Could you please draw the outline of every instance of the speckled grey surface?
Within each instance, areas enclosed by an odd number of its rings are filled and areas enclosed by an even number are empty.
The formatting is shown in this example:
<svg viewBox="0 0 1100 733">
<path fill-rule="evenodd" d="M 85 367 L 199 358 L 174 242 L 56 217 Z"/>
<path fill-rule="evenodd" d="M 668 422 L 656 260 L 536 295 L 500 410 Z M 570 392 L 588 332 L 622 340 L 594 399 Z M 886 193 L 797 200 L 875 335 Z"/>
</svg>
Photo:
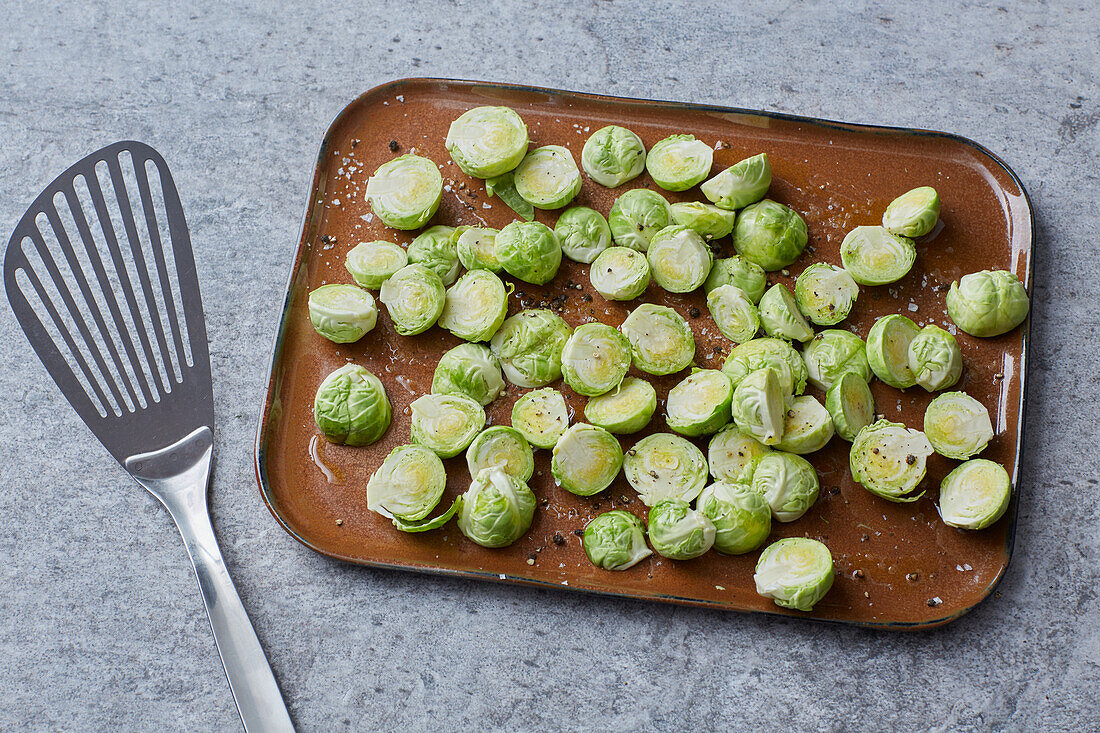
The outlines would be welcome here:
<svg viewBox="0 0 1100 733">
<path fill-rule="evenodd" d="M 536 730 L 621 729 L 1100 730 L 1100 526 L 1098 253 L 1100 169 L 1100 7 L 1094 2 L 873 3 L 861 11 L 841 10 L 847 3 L 692 3 L 673 9 L 623 2 L 549 3 L 532 15 L 533 2 L 450 2 L 397 10 L 398 3 L 199 3 L 152 11 L 111 0 L 94 3 L 17 2 L 6 5 L 0 39 L 0 221 L 8 232 L 40 187 L 85 153 L 122 137 L 148 141 L 167 157 L 183 197 L 204 290 L 216 395 L 217 459 L 211 509 L 226 558 L 301 730 Z M 959 622 L 930 633 L 903 635 L 353 568 L 313 555 L 282 531 L 264 508 L 253 479 L 252 448 L 269 347 L 318 145 L 329 120 L 358 93 L 389 79 L 415 75 L 454 76 L 759 108 L 861 122 L 945 129 L 971 136 L 1010 162 L 1031 192 L 1037 220 L 1032 366 L 1016 557 L 996 594 Z M 238 724 L 182 545 L 165 512 L 111 461 L 62 401 L 4 307 L 0 309 L 0 584 L 0 729 L 232 731 Z"/>
</svg>

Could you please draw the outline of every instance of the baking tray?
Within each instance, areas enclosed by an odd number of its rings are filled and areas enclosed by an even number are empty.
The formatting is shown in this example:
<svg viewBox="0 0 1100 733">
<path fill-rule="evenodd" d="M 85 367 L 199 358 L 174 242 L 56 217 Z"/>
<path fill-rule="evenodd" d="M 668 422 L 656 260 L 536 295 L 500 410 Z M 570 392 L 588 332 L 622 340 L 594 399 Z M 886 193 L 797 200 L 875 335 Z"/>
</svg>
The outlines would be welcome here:
<svg viewBox="0 0 1100 733">
<path fill-rule="evenodd" d="M 878 223 L 887 202 L 915 185 L 933 185 L 942 197 L 941 227 L 918 242 L 918 259 L 910 275 L 894 285 L 862 289 L 857 305 L 843 326 L 864 336 L 876 317 L 899 311 L 919 322 L 950 326 L 944 303 L 946 285 L 967 272 L 996 267 L 1014 271 L 1031 291 L 1032 214 L 1024 186 L 1006 165 L 973 141 L 946 133 L 850 124 L 773 113 L 672 102 L 627 99 L 511 85 L 435 79 L 404 79 L 379 86 L 356 99 L 338 115 L 323 138 L 274 346 L 269 384 L 257 435 L 255 459 L 261 495 L 275 518 L 295 538 L 319 553 L 353 563 L 742 611 L 782 614 L 898 629 L 937 626 L 959 617 L 989 594 L 1003 575 L 1012 553 L 1017 503 L 1015 496 L 1004 518 L 985 531 L 967 532 L 943 525 L 934 506 L 940 480 L 956 463 L 935 455 L 929 460 L 926 497 L 912 504 L 890 504 L 853 483 L 848 467 L 848 443 L 838 438 L 810 458 L 821 478 L 821 496 L 805 517 L 790 524 L 775 523 L 769 542 L 788 535 L 818 538 L 832 550 L 838 575 L 830 593 L 809 614 L 781 609 L 755 593 L 751 577 L 758 552 L 730 558 L 714 552 L 685 563 L 653 557 L 624 572 L 603 572 L 586 559 L 577 532 L 595 515 L 617 507 L 643 516 L 645 509 L 621 474 L 609 490 L 592 497 L 575 497 L 552 484 L 548 451 L 536 451 L 536 473 L 530 485 L 541 502 L 529 533 L 507 549 L 485 549 L 465 539 L 452 523 L 435 532 L 406 535 L 366 508 L 365 483 L 388 451 L 409 439 L 409 402 L 429 391 L 437 357 L 460 341 L 438 327 L 413 338 L 396 335 L 383 308 L 376 328 L 357 344 L 335 345 L 315 334 L 307 315 L 307 292 L 325 283 L 351 281 L 343 266 L 346 251 L 360 241 L 386 239 L 406 245 L 415 234 L 385 229 L 363 200 L 367 177 L 397 153 L 416 152 L 441 164 L 445 185 L 442 205 L 431 224 L 503 226 L 514 219 L 511 211 L 451 163 L 443 144 L 450 121 L 470 107 L 489 104 L 514 107 L 528 124 L 533 145 L 562 144 L 578 156 L 589 133 L 609 123 L 623 124 L 640 135 L 647 147 L 671 133 L 690 132 L 716 147 L 714 171 L 759 152 L 768 152 L 775 173 L 769 196 L 799 210 L 809 227 L 809 247 L 796 264 L 768 279 L 791 286 L 801 270 L 815 260 L 839 264 L 839 243 L 853 226 Z M 958 332 L 966 369 L 959 385 L 989 408 L 997 435 L 982 456 L 1004 464 L 1015 482 L 1019 475 L 1026 390 L 1028 328 L 1026 324 L 999 338 L 977 339 Z M 382 440 L 367 448 L 329 445 L 319 434 L 311 414 L 315 389 L 329 371 L 354 360 L 382 378 L 394 408 L 394 422 Z M 607 303 L 590 288 L 586 266 L 565 260 L 555 280 L 543 288 L 517 282 L 508 313 L 555 303 L 571 327 L 594 319 L 618 326 L 636 303 Z M 696 334 L 698 366 L 719 368 L 731 345 L 710 322 L 702 292 L 676 296 L 652 286 L 640 300 L 669 305 L 688 318 Z M 897 391 L 877 381 L 871 385 L 879 413 L 919 429 L 930 396 L 920 388 Z M 587 179 L 575 202 L 607 213 L 614 199 L 628 188 L 655 185 L 644 175 L 613 191 Z M 653 379 L 661 402 L 649 428 L 623 440 L 624 450 L 643 435 L 664 430 L 663 397 L 682 375 Z M 445 461 L 449 479 L 443 507 L 470 483 L 463 456 Z M 513 386 L 486 410 L 492 424 L 508 424 L 513 401 L 525 391 Z M 576 420 L 582 420 L 584 399 L 558 383 Z M 663 194 L 673 201 L 702 199 L 696 190 Z M 552 227 L 558 212 L 539 212 L 537 218 Z M 718 243 L 720 257 L 733 253 L 728 237 Z"/>
</svg>

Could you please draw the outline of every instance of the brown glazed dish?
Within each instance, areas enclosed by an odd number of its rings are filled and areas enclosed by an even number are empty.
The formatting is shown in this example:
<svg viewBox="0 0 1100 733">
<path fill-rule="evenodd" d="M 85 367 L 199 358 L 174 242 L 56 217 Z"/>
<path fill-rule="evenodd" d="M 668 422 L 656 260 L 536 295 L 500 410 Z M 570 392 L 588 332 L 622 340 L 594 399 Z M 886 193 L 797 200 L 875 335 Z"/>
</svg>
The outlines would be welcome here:
<svg viewBox="0 0 1100 733">
<path fill-rule="evenodd" d="M 1014 498 L 1005 517 L 984 531 L 965 532 L 944 525 L 934 506 L 941 478 L 958 462 L 930 457 L 925 496 L 913 504 L 892 504 L 854 484 L 848 466 L 849 443 L 838 438 L 809 458 L 821 476 L 821 497 L 804 517 L 790 524 L 775 523 L 769 542 L 788 536 L 816 537 L 831 549 L 837 572 L 833 588 L 810 614 L 781 609 L 755 592 L 752 576 L 758 552 L 730 558 L 714 552 L 685 563 L 653 557 L 622 573 L 600 570 L 587 561 L 577 532 L 596 514 L 620 507 L 644 517 L 646 509 L 621 474 L 609 489 L 593 497 L 576 497 L 555 486 L 549 472 L 550 451 L 538 450 L 532 488 L 540 502 L 531 530 L 508 549 L 485 549 L 465 539 L 452 522 L 438 531 L 406 535 L 366 508 L 365 483 L 389 450 L 409 441 L 409 403 L 429 390 L 438 357 L 460 341 L 437 326 L 416 337 L 398 336 L 381 307 L 377 327 L 358 343 L 337 346 L 314 333 L 306 309 L 308 291 L 326 283 L 352 282 L 343 265 L 346 252 L 359 241 L 385 239 L 407 245 L 415 234 L 385 228 L 363 200 L 367 179 L 382 162 L 412 150 L 441 164 L 446 192 L 432 224 L 502 226 L 513 220 L 512 212 L 451 162 L 443 144 L 450 122 L 469 107 L 502 104 L 516 109 L 528 124 L 532 145 L 563 144 L 578 158 L 588 134 L 607 124 L 623 124 L 639 134 L 647 147 L 670 134 L 688 132 L 715 146 L 714 172 L 756 153 L 768 152 L 775 174 L 768 196 L 795 208 L 809 225 L 809 248 L 789 270 L 768 276 L 793 288 L 794 278 L 815 260 L 839 264 L 839 242 L 855 225 L 878 224 L 888 202 L 919 184 L 935 186 L 942 198 L 941 226 L 918 242 L 918 259 L 911 273 L 893 286 L 864 287 L 845 327 L 865 337 L 876 317 L 899 312 L 922 324 L 952 325 L 945 310 L 945 287 L 965 273 L 994 267 L 1014 271 L 1030 290 L 1033 218 L 1023 185 L 1005 165 L 975 143 L 948 134 L 857 125 L 743 110 L 605 97 L 553 90 L 461 81 L 410 79 L 388 83 L 361 96 L 338 114 L 322 144 L 274 350 L 269 386 L 257 436 L 256 469 L 264 501 L 289 533 L 316 552 L 350 562 L 729 609 L 791 615 L 893 628 L 931 627 L 963 615 L 992 591 L 1011 559 L 1017 502 Z M 508 313 L 531 307 L 554 307 L 572 327 L 595 320 L 618 326 L 639 301 L 667 304 L 687 318 L 697 337 L 697 365 L 719 368 L 732 345 L 712 325 L 702 292 L 675 296 L 653 285 L 638 302 L 608 303 L 590 287 L 587 266 L 565 260 L 556 278 L 543 288 L 516 281 Z M 988 407 L 997 435 L 982 456 L 1001 463 L 1017 479 L 1023 426 L 1028 323 L 1003 336 L 984 340 L 957 333 L 966 366 L 959 386 Z M 311 415 L 315 391 L 326 374 L 348 362 L 360 363 L 382 379 L 394 408 L 393 424 L 380 442 L 361 448 L 332 445 L 322 438 Z M 903 392 L 876 381 L 871 385 L 879 414 L 920 429 L 930 396 L 918 387 Z M 629 187 L 656 186 L 646 174 L 610 191 L 587 178 L 575 202 L 607 214 L 614 199 Z M 624 450 L 642 436 L 665 429 L 662 398 L 684 374 L 655 379 L 659 409 L 648 429 L 622 439 Z M 469 485 L 463 454 L 446 461 L 448 484 L 441 509 Z M 490 424 L 509 424 L 513 401 L 525 391 L 510 385 L 507 394 L 487 407 Z M 584 399 L 558 382 L 576 421 L 583 421 Z M 672 201 L 702 200 L 697 188 L 681 193 L 661 192 Z M 717 242 L 718 257 L 733 254 L 729 237 Z M 558 212 L 539 212 L 537 219 L 553 227 Z"/>
</svg>

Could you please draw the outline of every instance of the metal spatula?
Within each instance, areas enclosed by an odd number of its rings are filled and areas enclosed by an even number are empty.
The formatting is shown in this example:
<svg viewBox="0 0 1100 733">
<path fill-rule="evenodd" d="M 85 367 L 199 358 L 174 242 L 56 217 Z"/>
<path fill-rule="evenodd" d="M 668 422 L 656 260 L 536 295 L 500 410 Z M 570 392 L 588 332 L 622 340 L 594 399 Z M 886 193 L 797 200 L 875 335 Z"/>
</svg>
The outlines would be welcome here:
<svg viewBox="0 0 1100 733">
<path fill-rule="evenodd" d="M 294 730 L 269 664 L 223 562 L 208 515 L 207 492 L 213 449 L 213 402 L 208 346 L 197 275 L 185 219 L 175 184 L 161 155 L 145 144 L 128 141 L 113 144 L 84 158 L 49 185 L 21 219 L 7 246 L 3 274 L 9 301 L 30 343 L 71 405 L 116 460 L 167 508 L 182 535 L 192 562 L 230 687 L 246 732 Z"/>
</svg>

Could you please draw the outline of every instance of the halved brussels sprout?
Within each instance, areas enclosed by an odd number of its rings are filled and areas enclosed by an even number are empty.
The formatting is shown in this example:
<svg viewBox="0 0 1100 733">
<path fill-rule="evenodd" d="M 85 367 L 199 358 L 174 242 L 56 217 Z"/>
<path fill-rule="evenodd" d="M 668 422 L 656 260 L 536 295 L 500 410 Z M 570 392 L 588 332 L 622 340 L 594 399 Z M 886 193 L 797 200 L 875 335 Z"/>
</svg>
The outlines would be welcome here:
<svg viewBox="0 0 1100 733">
<path fill-rule="evenodd" d="M 808 241 L 808 234 L 805 222 L 796 212 L 784 205 L 769 199 L 764 199 L 743 209 L 738 215 L 733 234 L 734 247 L 741 256 L 768 271 L 779 270 L 791 264 L 800 256 Z"/>
<path fill-rule="evenodd" d="M 688 502 L 677 498 L 668 498 L 660 501 L 651 508 L 648 517 L 648 532 L 650 543 L 657 554 L 670 559 L 681 560 L 689 560 L 705 554 L 714 544 L 716 530 L 715 526 L 703 512 L 693 510 Z"/>
<path fill-rule="evenodd" d="M 910 190 L 893 200 L 886 209 L 882 219 L 882 226 L 892 234 L 913 238 L 922 236 L 932 231 L 939 217 L 941 206 L 937 191 L 928 185 Z"/>
<path fill-rule="evenodd" d="M 528 142 L 528 131 L 524 122 L 514 110 L 501 106 L 483 106 L 468 110 L 452 122 L 447 133 L 445 145 L 453 160 L 465 174 L 478 178 L 485 179 L 501 175 L 515 168 L 523 159 L 527 152 Z"/>
<path fill-rule="evenodd" d="M 701 186 L 701 190 L 705 197 L 719 207 L 728 210 L 740 209 L 761 200 L 766 194 L 771 182 L 772 174 L 770 163 L 767 154 L 762 153 L 743 160 L 719 173 Z"/>
<path fill-rule="evenodd" d="M 920 328 L 908 318 L 899 314 L 893 314 L 878 319 L 868 333 L 866 345 L 866 355 L 870 368 L 881 381 L 896 388 L 903 389 L 914 386 L 916 382 L 912 371 L 909 366 L 909 344 L 920 332 Z"/>
<path fill-rule="evenodd" d="M 804 392 L 807 379 L 807 369 L 801 355 L 786 341 L 770 338 L 758 338 L 737 345 L 731 350 L 724 363 L 722 369 L 731 379 L 735 387 L 749 374 L 762 368 L 770 368 L 775 371 L 781 390 L 785 394 L 799 395 Z"/>
<path fill-rule="evenodd" d="M 709 145 L 689 134 L 676 134 L 659 141 L 652 146 L 646 158 L 646 168 L 656 184 L 669 191 L 684 191 L 701 182 L 709 175 L 713 160 L 713 150 Z"/>
<path fill-rule="evenodd" d="M 669 390 L 666 402 L 666 421 L 670 429 L 689 437 L 712 434 L 727 424 L 731 418 L 732 384 L 728 376 L 718 370 L 698 369 Z"/>
<path fill-rule="evenodd" d="M 512 426 L 522 434 L 533 447 L 551 450 L 569 425 L 569 412 L 563 396 L 558 390 L 548 387 L 530 391 L 517 400 L 513 407 L 511 418 Z"/>
<path fill-rule="evenodd" d="M 407 252 L 399 245 L 385 241 L 360 242 L 348 252 L 345 259 L 345 267 L 359 286 L 371 289 L 378 289 L 389 277 L 408 264 Z"/>
<path fill-rule="evenodd" d="M 533 309 L 520 312 L 506 319 L 490 343 L 493 352 L 499 360 L 508 380 L 520 387 L 541 387 L 549 384 L 562 377 L 561 359 L 563 348 L 573 332 L 564 320 L 551 311 L 543 309 Z"/>
<path fill-rule="evenodd" d="M 777 449 L 797 454 L 806 454 L 815 452 L 825 446 L 835 433 L 835 429 L 830 413 L 817 399 L 809 395 L 803 395 L 793 399 L 785 414 L 784 428 L 782 438 L 776 445 Z"/>
<path fill-rule="evenodd" d="M 871 424 L 874 417 L 874 404 L 873 397 L 867 382 L 860 374 L 849 371 L 844 373 L 827 389 L 825 406 L 831 416 L 836 432 L 845 440 L 852 442 L 861 429 Z"/>
<path fill-rule="evenodd" d="M 668 433 L 654 433 L 640 440 L 625 454 L 623 468 L 628 482 L 637 492 L 642 502 L 651 507 L 663 499 L 676 498 L 689 502 L 695 499 L 705 486 L 708 475 L 708 466 L 702 453 L 694 444 L 679 436 Z"/>
<path fill-rule="evenodd" d="M 776 283 L 764 293 L 759 302 L 759 311 L 761 323 L 766 333 L 771 337 L 804 342 L 813 338 L 814 332 L 802 315 L 794 298 L 783 283 Z"/>
<path fill-rule="evenodd" d="M 407 153 L 380 166 L 367 182 L 365 196 L 373 212 L 388 226 L 403 230 L 417 229 L 425 224 L 437 211 L 441 201 L 443 183 L 439 168 L 429 159 Z"/>
<path fill-rule="evenodd" d="M 753 372 L 741 379 L 734 391 L 732 399 L 732 418 L 737 427 L 744 433 L 766 445 L 774 445 L 780 441 L 783 433 L 787 399 L 789 395 L 781 386 L 775 371 L 770 368 L 764 368 Z"/>
<path fill-rule="evenodd" d="M 708 448 L 708 460 L 711 474 L 717 482 L 736 482 L 751 478 L 752 468 L 758 459 L 773 449 L 744 434 L 733 424 L 726 426 L 711 438 Z"/>
<path fill-rule="evenodd" d="M 611 188 L 617 187 L 639 175 L 645 167 L 646 152 L 641 139 L 632 131 L 616 125 L 609 125 L 598 130 L 589 137 L 582 150 L 581 161 L 584 171 L 592 178 L 603 186 Z"/>
<path fill-rule="evenodd" d="M 661 287 L 670 292 L 679 293 L 687 293 L 699 288 L 706 279 L 711 269 L 713 258 L 711 251 L 702 237 L 693 230 L 687 227 L 673 225 L 662 229 L 653 236 L 647 251 L 647 258 L 653 278 Z"/>
<path fill-rule="evenodd" d="M 620 328 L 630 342 L 634 364 L 642 371 L 658 376 L 675 373 L 687 367 L 695 356 L 695 341 L 690 327 L 684 318 L 668 307 L 645 303 L 634 309 L 626 318 Z"/>
<path fill-rule="evenodd" d="M 743 343 L 753 339 L 760 328 L 761 320 L 759 311 L 742 289 L 734 285 L 722 285 L 710 291 L 707 297 L 707 305 L 715 324 L 723 335 L 737 343 Z"/>
<path fill-rule="evenodd" d="M 758 265 L 738 255 L 727 258 L 716 260 L 707 279 L 704 283 L 703 288 L 708 293 L 723 285 L 735 285 L 742 290 L 753 304 L 757 304 L 765 291 L 767 284 L 765 270 Z"/>
<path fill-rule="evenodd" d="M 1026 318 L 1029 308 L 1029 299 L 1025 288 L 1013 273 L 1003 270 L 988 270 L 965 275 L 957 282 L 953 282 L 946 298 L 948 312 L 953 322 L 964 332 L 976 337 L 992 337 L 1008 332 L 1022 323 Z"/>
<path fill-rule="evenodd" d="M 386 307 L 396 332 L 402 335 L 413 335 L 421 333 L 435 325 L 443 311 L 446 299 L 446 292 L 443 282 L 434 270 L 420 264 L 410 264 L 400 270 L 382 284 L 378 298 Z"/>
<path fill-rule="evenodd" d="M 341 284 L 328 284 L 320 287 L 310 292 L 308 299 L 308 309 L 311 321 L 318 334 L 331 341 L 342 344 L 355 342 L 375 327 L 377 320 L 378 310 L 373 296 L 367 291 L 355 285 Z"/>
<path fill-rule="evenodd" d="M 817 334 L 803 349 L 803 358 L 806 364 L 809 382 L 818 388 L 827 391 L 845 372 L 854 372 L 866 382 L 871 380 L 871 370 L 869 366 L 864 342 L 856 335 L 848 331 L 837 329 L 827 329 Z"/>
<path fill-rule="evenodd" d="M 508 308 L 508 293 L 503 282 L 487 268 L 468 271 L 446 291 L 445 305 L 438 321 L 438 325 L 458 337 L 473 342 L 488 340 L 497 332 L 506 317 Z"/>
<path fill-rule="evenodd" d="M 870 286 L 882 285 L 892 283 L 900 279 L 910 271 L 916 259 L 916 250 L 913 240 L 892 234 L 880 226 L 859 226 L 847 234 L 841 244 L 840 252 L 843 265 L 857 283 Z"/>
<path fill-rule="evenodd" d="M 626 570 L 654 553 L 646 546 L 644 529 L 640 519 L 634 515 L 623 510 L 613 510 L 597 516 L 586 524 L 582 539 L 584 549 L 591 562 L 598 567 L 607 570 Z"/>
<path fill-rule="evenodd" d="M 555 483 L 571 493 L 581 496 L 590 496 L 605 490 L 618 475 L 623 463 L 623 452 L 618 440 L 605 429 L 580 422 L 567 429 L 553 448 L 551 470 Z"/>
<path fill-rule="evenodd" d="M 584 409 L 585 416 L 590 423 L 616 434 L 633 434 L 647 426 L 654 413 L 657 405 L 656 391 L 647 381 L 633 377 L 626 377 L 617 388 L 589 400 Z"/>
<path fill-rule="evenodd" d="M 858 296 L 859 288 L 851 274 L 842 268 L 824 263 L 814 263 L 805 269 L 796 279 L 795 296 L 799 309 L 809 320 L 818 325 L 827 326 L 835 325 L 847 318 Z"/>
<path fill-rule="evenodd" d="M 433 270 L 440 278 L 445 286 L 450 286 L 457 279 L 461 269 L 461 264 L 457 250 L 457 242 L 453 237 L 456 227 L 438 225 L 429 228 L 417 236 L 410 244 L 407 251 L 408 263 L 413 264 L 421 264 Z"/>
<path fill-rule="evenodd" d="M 454 233 L 458 235 L 456 239 L 456 248 L 460 262 L 468 270 L 487 270 L 497 274 L 503 269 L 496 255 L 496 237 L 499 231 L 492 228 L 460 227 Z"/>
<path fill-rule="evenodd" d="M 468 396 L 483 406 L 487 405 L 504 391 L 505 385 L 501 372 L 500 363 L 487 347 L 478 344 L 465 343 L 455 347 L 448 351 L 440 358 L 433 376 L 432 394 L 455 394 Z"/>
<path fill-rule="evenodd" d="M 546 210 L 557 209 L 565 206 L 579 193 L 582 183 L 581 174 L 569 149 L 556 145 L 550 145 L 537 148 L 529 152 L 513 173 L 514 185 L 520 196 L 537 208 Z"/>
<path fill-rule="evenodd" d="M 764 497 L 770 508 L 774 519 L 787 523 L 801 518 L 816 502 L 820 486 L 816 471 L 807 460 L 796 454 L 775 450 L 761 457 L 754 467 L 751 483 L 751 488 Z"/>
<path fill-rule="evenodd" d="M 914 376 L 915 382 L 929 392 L 945 389 L 957 383 L 961 376 L 963 367 L 961 350 L 954 336 L 936 325 L 926 325 L 911 341 L 908 348 L 909 367 Z"/>
<path fill-rule="evenodd" d="M 402 445 L 393 449 L 370 478 L 366 487 L 368 509 L 388 518 L 397 518 L 407 521 L 414 521 L 424 518 L 438 505 L 446 485 L 446 472 L 440 459 L 431 449 L 418 445 Z"/>
<path fill-rule="evenodd" d="M 590 266 L 590 280 L 593 286 L 605 299 L 620 301 L 632 300 L 641 296 L 649 286 L 651 277 L 650 268 L 647 258 L 644 254 L 636 250 L 624 247 L 614 246 L 603 251 Z"/>
<path fill-rule="evenodd" d="M 736 216 L 735 212 L 725 210 L 710 204 L 699 202 L 683 202 L 670 204 L 671 216 L 674 224 L 688 227 L 703 237 L 705 241 L 709 241 L 730 235 L 734 227 Z"/>
<path fill-rule="evenodd" d="M 761 554 L 753 577 L 758 594 L 771 599 L 779 606 L 808 612 L 823 598 L 832 586 L 834 578 L 833 559 L 827 547 L 817 540 L 799 537 L 783 538 L 768 546 Z"/>
<path fill-rule="evenodd" d="M 517 480 L 526 483 L 531 479 L 534 471 L 534 455 L 531 446 L 518 430 L 507 426 L 492 426 L 485 429 L 476 436 L 467 449 L 466 458 L 468 469 L 471 476 L 478 476 L 483 469 L 497 467 Z"/>
<path fill-rule="evenodd" d="M 354 446 L 366 446 L 378 440 L 387 430 L 392 418 L 392 409 L 384 388 L 380 380 L 368 370 L 355 364 L 346 364 L 329 374 L 322 382 L 315 396 L 314 415 L 317 426 L 329 441 Z"/>
<path fill-rule="evenodd" d="M 625 192 L 613 204 L 608 217 L 609 225 L 616 245 L 644 252 L 648 249 L 652 235 L 671 224 L 671 212 L 669 202 L 661 195 L 648 189 L 640 188 Z"/>
<path fill-rule="evenodd" d="M 880 420 L 859 431 L 853 442 L 850 453 L 850 467 L 853 479 L 872 493 L 893 502 L 904 503 L 917 501 L 925 492 L 913 495 L 926 475 L 926 460 L 934 451 L 926 436 L 918 430 L 907 428 L 903 424 Z"/>
<path fill-rule="evenodd" d="M 495 240 L 497 257 L 503 269 L 516 278 L 532 284 L 541 285 L 553 279 L 557 272 L 562 258 L 562 250 L 552 230 L 541 222 L 512 222 L 504 227 L 497 235 Z"/>
<path fill-rule="evenodd" d="M 564 381 L 575 391 L 583 396 L 597 396 L 616 388 L 623 380 L 631 364 L 631 346 L 625 335 L 613 327 L 599 323 L 588 323 L 580 326 L 570 336 L 563 349 L 561 358 Z"/>
<path fill-rule="evenodd" d="M 602 214 L 594 209 L 582 206 L 568 208 L 560 215 L 554 227 L 554 231 L 564 255 L 574 261 L 586 264 L 591 263 L 598 255 L 611 246 L 612 238 L 610 227 Z"/>
<path fill-rule="evenodd" d="M 418 398 L 410 404 L 411 420 L 411 439 L 413 443 L 428 448 L 442 458 L 451 458 L 466 449 L 485 424 L 486 416 L 483 407 L 470 397 L 459 395 L 427 394 Z"/>
<path fill-rule="evenodd" d="M 715 525 L 714 548 L 723 554 L 734 555 L 746 553 L 756 549 L 765 541 L 771 530 L 772 521 L 770 508 L 763 496 L 745 484 L 720 481 L 705 488 L 696 501 L 697 509 Z"/>
<path fill-rule="evenodd" d="M 485 182 L 486 195 L 491 197 L 495 195 L 517 215 L 525 221 L 534 221 L 535 207 L 521 196 L 516 189 L 513 171 L 488 179 Z"/>
<path fill-rule="evenodd" d="M 971 459 L 961 464 L 948 474 L 941 483 L 938 508 L 943 521 L 951 527 L 976 530 L 988 527 L 1003 516 L 1010 502 L 1012 489 L 1011 480 L 1007 472 L 1000 464 L 984 459 Z"/>
<path fill-rule="evenodd" d="M 947 392 L 936 397 L 927 406 L 924 417 L 924 431 L 935 451 L 946 457 L 959 460 L 966 460 L 983 451 L 995 435 L 987 408 L 975 399 L 963 392 Z"/>
<path fill-rule="evenodd" d="M 536 498 L 526 483 L 514 478 L 498 467 L 492 466 L 477 473 L 469 488 L 462 496 L 457 522 L 460 531 L 469 539 L 479 545 L 489 548 L 505 547 L 515 542 L 530 528 L 536 505 Z"/>
</svg>

